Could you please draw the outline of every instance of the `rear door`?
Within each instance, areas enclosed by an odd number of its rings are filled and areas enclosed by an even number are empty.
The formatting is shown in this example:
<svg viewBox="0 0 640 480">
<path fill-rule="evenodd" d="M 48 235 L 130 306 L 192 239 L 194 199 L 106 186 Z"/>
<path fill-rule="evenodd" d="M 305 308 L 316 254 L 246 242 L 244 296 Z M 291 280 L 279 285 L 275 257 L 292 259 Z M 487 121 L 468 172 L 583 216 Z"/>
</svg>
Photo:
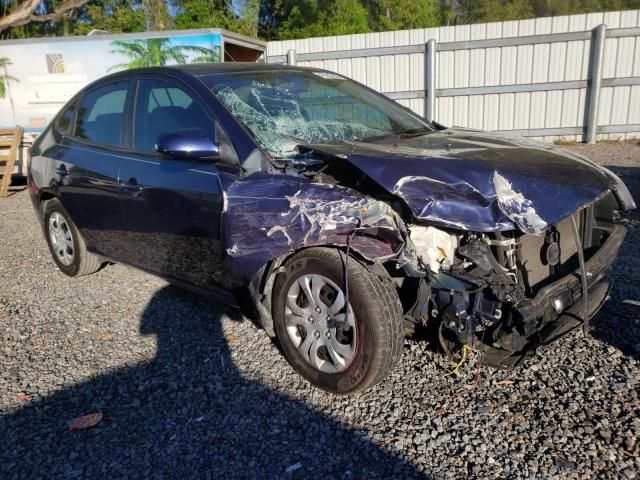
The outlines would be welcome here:
<svg viewBox="0 0 640 480">
<path fill-rule="evenodd" d="M 119 251 L 118 230 L 122 228 L 120 212 L 118 176 L 120 158 L 124 151 L 127 117 L 130 99 L 130 79 L 101 84 L 89 90 L 61 116 L 58 127 L 66 129 L 60 143 L 51 154 L 54 161 L 54 177 L 57 181 L 57 189 L 61 202 L 83 235 L 89 249 L 109 257 L 118 257 Z"/>
<path fill-rule="evenodd" d="M 127 261 L 141 268 L 202 287 L 218 287 L 228 285 L 221 263 L 220 223 L 223 206 L 223 197 L 219 174 L 219 165 L 209 162 L 164 157 L 156 153 L 155 146 L 159 135 L 186 128 L 200 128 L 208 132 L 215 139 L 215 119 L 189 87 L 168 77 L 143 77 L 138 80 L 133 120 L 132 139 L 132 155 L 120 161 L 120 180 L 122 211 L 126 223 Z M 222 169 L 239 171 L 239 165 Z"/>
</svg>

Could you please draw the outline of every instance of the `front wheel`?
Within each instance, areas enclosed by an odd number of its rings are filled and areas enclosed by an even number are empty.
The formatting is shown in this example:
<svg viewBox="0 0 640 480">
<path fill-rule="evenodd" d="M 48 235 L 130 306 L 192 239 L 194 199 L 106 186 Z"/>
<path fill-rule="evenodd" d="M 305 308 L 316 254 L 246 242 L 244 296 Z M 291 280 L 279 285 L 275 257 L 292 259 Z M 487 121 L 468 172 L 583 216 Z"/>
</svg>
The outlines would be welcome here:
<svg viewBox="0 0 640 480">
<path fill-rule="evenodd" d="M 361 391 L 381 381 L 396 365 L 401 357 L 404 340 L 402 310 L 396 290 L 388 278 L 381 278 L 351 256 L 347 262 L 349 298 L 347 305 L 345 291 L 345 254 L 335 249 L 321 248 L 309 248 L 295 255 L 286 263 L 284 273 L 278 275 L 274 287 L 274 320 L 276 333 L 285 355 L 294 368 L 315 386 L 335 394 L 348 394 Z"/>
</svg>

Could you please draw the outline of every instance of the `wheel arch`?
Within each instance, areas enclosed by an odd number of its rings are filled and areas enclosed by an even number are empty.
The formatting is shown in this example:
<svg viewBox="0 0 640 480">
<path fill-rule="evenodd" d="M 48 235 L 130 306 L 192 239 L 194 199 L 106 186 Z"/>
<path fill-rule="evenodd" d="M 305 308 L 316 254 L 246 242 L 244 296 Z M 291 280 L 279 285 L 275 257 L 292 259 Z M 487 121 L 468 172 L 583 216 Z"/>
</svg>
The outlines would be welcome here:
<svg viewBox="0 0 640 480">
<path fill-rule="evenodd" d="M 50 192 L 41 190 L 37 192 L 31 192 L 31 202 L 35 212 L 38 220 L 44 230 L 44 220 L 45 208 L 48 202 L 54 199 L 60 200 L 56 195 Z"/>
<path fill-rule="evenodd" d="M 42 221 L 44 221 L 44 214 L 46 206 L 50 201 L 56 200 L 67 215 L 69 214 L 59 195 L 55 192 L 48 190 L 42 190 L 36 195 L 38 206 Z"/>
<path fill-rule="evenodd" d="M 58 201 L 60 201 L 59 197 L 53 193 L 45 191 L 42 191 L 38 196 L 39 205 L 42 207 L 45 203 L 49 201 L 54 199 L 58 199 Z"/>
<path fill-rule="evenodd" d="M 347 245 L 310 245 L 286 252 L 266 262 L 253 276 L 249 284 L 249 290 L 254 301 L 259 317 L 260 324 L 270 337 L 275 337 L 275 332 L 273 320 L 274 294 L 274 285 L 278 275 L 284 273 L 285 266 L 290 259 L 305 250 L 320 248 L 339 252 L 341 258 L 346 259 L 347 251 Z M 354 260 L 383 279 L 391 279 L 383 263 L 367 259 L 362 253 L 350 247 L 349 252 L 349 260 Z"/>
</svg>

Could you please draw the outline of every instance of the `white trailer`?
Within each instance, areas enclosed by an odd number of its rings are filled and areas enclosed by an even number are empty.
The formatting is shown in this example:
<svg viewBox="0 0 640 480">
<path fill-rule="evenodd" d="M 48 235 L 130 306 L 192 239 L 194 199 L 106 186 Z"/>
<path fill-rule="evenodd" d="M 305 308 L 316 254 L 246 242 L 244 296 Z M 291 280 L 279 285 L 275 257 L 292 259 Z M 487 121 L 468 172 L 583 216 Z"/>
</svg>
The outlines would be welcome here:
<svg viewBox="0 0 640 480">
<path fill-rule="evenodd" d="M 26 149 L 63 105 L 78 91 L 89 83 L 111 72 L 128 68 L 153 65 L 153 52 L 162 51 L 168 65 L 179 63 L 241 61 L 261 61 L 266 48 L 265 42 L 217 28 L 121 34 L 96 34 L 84 36 L 53 37 L 0 41 L 0 58 L 8 59 L 6 66 L 0 73 L 0 77 L 6 85 L 4 98 L 0 98 L 0 128 L 12 128 L 18 125 L 24 127 L 25 132 L 15 172 L 21 175 L 25 174 Z"/>
</svg>

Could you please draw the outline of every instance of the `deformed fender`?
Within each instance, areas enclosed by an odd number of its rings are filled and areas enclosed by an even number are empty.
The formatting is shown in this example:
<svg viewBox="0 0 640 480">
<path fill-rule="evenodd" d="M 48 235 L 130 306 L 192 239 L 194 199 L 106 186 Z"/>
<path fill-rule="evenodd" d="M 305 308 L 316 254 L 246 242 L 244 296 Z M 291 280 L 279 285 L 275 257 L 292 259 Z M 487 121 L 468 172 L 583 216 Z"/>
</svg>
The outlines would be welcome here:
<svg viewBox="0 0 640 480">
<path fill-rule="evenodd" d="M 287 253 L 273 259 L 259 269 L 253 277 L 249 285 L 249 291 L 253 299 L 259 318 L 260 324 L 269 337 L 276 337 L 272 311 L 273 290 L 276 278 L 281 273 L 285 271 L 285 263 L 294 253 Z M 356 257 L 353 261 L 358 262 L 364 265 L 372 272 L 382 277 L 388 274 L 383 265 L 379 263 L 371 263 Z M 338 251 L 344 258 L 347 254 L 342 250 Z"/>
<path fill-rule="evenodd" d="M 223 218 L 223 240 L 230 272 L 248 282 L 268 262 L 282 255 L 310 246 L 346 246 L 367 260 L 378 262 L 396 257 L 404 248 L 406 235 L 404 224 L 396 212 L 386 203 L 345 187 L 312 182 L 304 176 L 274 175 L 258 172 L 236 180 L 227 186 Z"/>
</svg>

